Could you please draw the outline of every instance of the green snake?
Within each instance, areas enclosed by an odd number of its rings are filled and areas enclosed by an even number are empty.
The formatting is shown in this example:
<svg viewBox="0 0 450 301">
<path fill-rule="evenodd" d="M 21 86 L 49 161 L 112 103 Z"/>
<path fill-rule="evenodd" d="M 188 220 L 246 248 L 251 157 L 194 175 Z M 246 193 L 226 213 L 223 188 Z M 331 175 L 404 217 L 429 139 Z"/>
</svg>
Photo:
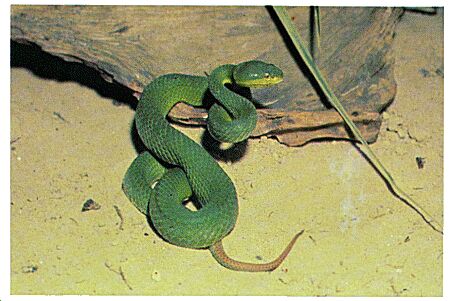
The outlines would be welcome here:
<svg viewBox="0 0 450 301">
<path fill-rule="evenodd" d="M 235 65 L 228 64 L 217 67 L 207 76 L 199 76 L 180 74 L 169 74 L 158 77 L 145 87 L 136 108 L 135 123 L 139 135 L 148 150 L 140 154 L 132 163 L 126 173 L 122 185 L 125 193 L 138 210 L 147 215 L 155 229 L 163 239 L 177 246 L 199 249 L 209 248 L 214 258 L 224 267 L 239 271 L 271 271 L 278 267 L 288 254 L 301 233 L 295 235 L 283 252 L 272 262 L 259 264 L 242 262 L 230 258 L 223 249 L 222 239 L 229 234 L 236 224 L 238 213 L 238 204 L 236 190 L 230 178 L 208 152 L 198 144 L 171 126 L 167 119 L 167 115 L 174 105 L 181 102 L 194 106 L 202 106 L 210 93 L 214 98 L 214 103 L 208 111 L 207 128 L 212 137 L 222 142 L 236 143 L 247 139 L 256 126 L 257 116 L 254 104 L 244 97 L 229 89 L 230 84 L 246 88 L 257 88 L 270 86 L 283 81 L 283 72 L 273 64 L 253 60 Z M 184 206 L 187 199 L 194 200 L 198 208 L 193 211 Z"/>
</svg>

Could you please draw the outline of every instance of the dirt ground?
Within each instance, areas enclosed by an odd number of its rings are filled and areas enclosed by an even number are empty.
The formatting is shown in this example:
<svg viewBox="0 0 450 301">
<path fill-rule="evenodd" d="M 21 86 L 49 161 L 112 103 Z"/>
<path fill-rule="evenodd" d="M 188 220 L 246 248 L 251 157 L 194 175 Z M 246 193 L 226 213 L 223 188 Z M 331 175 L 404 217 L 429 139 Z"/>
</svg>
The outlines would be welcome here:
<svg viewBox="0 0 450 301">
<path fill-rule="evenodd" d="M 440 296 L 443 292 L 443 255 L 442 236 L 428 227 L 419 216 L 391 194 L 383 181 L 352 144 L 344 141 L 312 143 L 300 148 L 289 148 L 271 139 L 251 139 L 244 157 L 239 162 L 220 162 L 236 185 L 240 203 L 240 214 L 235 229 L 223 242 L 231 256 L 241 260 L 257 262 L 273 259 L 297 231 L 305 229 L 304 234 L 280 268 L 270 273 L 246 273 L 230 271 L 219 265 L 207 251 L 185 249 L 168 244 L 154 233 L 143 216 L 132 205 L 121 190 L 121 178 L 136 154 L 130 135 L 134 111 L 127 105 L 115 106 L 110 95 L 100 95 L 92 82 L 81 84 L 66 78 L 54 78 L 47 72 L 18 64 L 11 72 L 11 294 L 174 295 L 298 295 L 367 296 Z M 398 91 L 395 101 L 383 115 L 383 123 L 379 139 L 372 147 L 402 188 L 410 194 L 442 224 L 443 184 L 443 14 L 433 16 L 407 13 L 400 22 L 394 46 L 396 59 L 395 69 Z M 100 209 L 81 212 L 82 206 L 89 198 L 101 205 Z M 181 128 L 198 142 L 204 129 Z M 419 168 L 416 157 L 424 158 L 423 168 Z"/>
</svg>

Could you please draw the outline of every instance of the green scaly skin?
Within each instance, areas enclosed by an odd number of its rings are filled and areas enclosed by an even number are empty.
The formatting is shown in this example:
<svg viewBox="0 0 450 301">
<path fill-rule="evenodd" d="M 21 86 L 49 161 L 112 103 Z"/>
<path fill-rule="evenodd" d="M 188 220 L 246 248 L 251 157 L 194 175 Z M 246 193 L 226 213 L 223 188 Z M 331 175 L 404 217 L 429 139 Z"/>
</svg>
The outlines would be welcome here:
<svg viewBox="0 0 450 301">
<path fill-rule="evenodd" d="M 238 204 L 236 192 L 232 181 L 206 150 L 170 125 L 165 117 L 176 103 L 183 102 L 193 106 L 201 106 L 208 89 L 219 102 L 212 105 L 208 115 L 208 129 L 213 137 L 221 141 L 234 143 L 247 139 L 256 125 L 257 116 L 255 107 L 250 101 L 226 88 L 224 84 L 233 83 L 248 87 L 255 86 L 259 87 L 274 84 L 282 80 L 282 72 L 275 66 L 258 61 L 250 61 L 237 65 L 223 65 L 215 69 L 208 77 L 179 74 L 169 74 L 157 78 L 145 87 L 136 110 L 135 122 L 139 135 L 149 151 L 141 154 L 133 161 L 123 180 L 123 188 L 126 195 L 142 213 L 147 214 L 158 233 L 167 241 L 178 246 L 190 248 L 209 248 L 214 256 L 222 265 L 231 269 L 250 271 L 271 270 L 276 267 L 243 263 L 235 261 L 226 256 L 222 248 L 221 241 L 235 226 L 238 214 Z M 194 197 L 200 207 L 198 211 L 192 211 L 183 206 L 183 200 Z M 163 162 L 171 168 L 164 167 L 160 162 Z"/>
</svg>

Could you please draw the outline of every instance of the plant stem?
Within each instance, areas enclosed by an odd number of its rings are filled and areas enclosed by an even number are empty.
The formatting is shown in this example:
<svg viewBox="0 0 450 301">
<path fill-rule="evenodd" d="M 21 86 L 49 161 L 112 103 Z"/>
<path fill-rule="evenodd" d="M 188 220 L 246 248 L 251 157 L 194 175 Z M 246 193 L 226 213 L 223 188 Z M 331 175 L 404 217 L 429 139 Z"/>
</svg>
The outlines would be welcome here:
<svg viewBox="0 0 450 301">
<path fill-rule="evenodd" d="M 320 48 L 320 27 L 321 23 L 320 18 L 320 8 L 317 6 L 313 6 L 312 8 L 311 6 L 312 14 L 312 28 L 311 49 L 311 53 L 314 60 L 317 66 L 319 64 Z"/>
<path fill-rule="evenodd" d="M 368 159 L 384 179 L 394 194 L 419 214 L 424 219 L 426 223 L 439 233 L 443 234 L 442 226 L 424 209 L 418 204 L 397 185 L 392 177 L 371 149 L 359 130 L 350 118 L 341 103 L 332 91 L 324 77 L 322 75 L 296 29 L 292 23 L 285 7 L 279 6 L 273 6 L 274 9 L 277 15 L 291 39 L 292 42 L 308 68 L 329 101 L 343 119 L 356 139 L 361 143 L 362 147 L 361 149 Z"/>
</svg>

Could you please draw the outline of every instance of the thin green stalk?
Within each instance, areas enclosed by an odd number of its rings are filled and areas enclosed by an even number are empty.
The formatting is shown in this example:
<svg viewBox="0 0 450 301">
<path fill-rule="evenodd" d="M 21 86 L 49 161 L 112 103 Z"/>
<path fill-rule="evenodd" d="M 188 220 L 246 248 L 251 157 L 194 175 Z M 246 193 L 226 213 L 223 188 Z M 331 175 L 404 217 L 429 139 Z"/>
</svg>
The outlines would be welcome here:
<svg viewBox="0 0 450 301">
<path fill-rule="evenodd" d="M 320 8 L 317 6 L 313 6 L 312 8 L 311 6 L 312 14 L 312 30 L 311 49 L 311 53 L 313 58 L 317 65 L 318 63 L 319 65 L 320 47 L 320 31 L 321 33 L 320 25 L 321 21 L 320 20 Z"/>
<path fill-rule="evenodd" d="M 332 105 L 340 115 L 351 131 L 354 136 L 362 145 L 362 150 L 366 156 L 373 165 L 385 180 L 394 194 L 414 210 L 436 231 L 442 234 L 442 226 L 436 221 L 432 217 L 426 210 L 422 208 L 396 184 L 393 178 L 370 148 L 368 144 L 345 110 L 341 103 L 332 91 L 318 68 L 295 27 L 293 25 L 285 7 L 277 6 L 273 6 L 274 9 L 277 15 L 291 39 L 292 42 L 300 55 L 322 90 Z"/>
</svg>

